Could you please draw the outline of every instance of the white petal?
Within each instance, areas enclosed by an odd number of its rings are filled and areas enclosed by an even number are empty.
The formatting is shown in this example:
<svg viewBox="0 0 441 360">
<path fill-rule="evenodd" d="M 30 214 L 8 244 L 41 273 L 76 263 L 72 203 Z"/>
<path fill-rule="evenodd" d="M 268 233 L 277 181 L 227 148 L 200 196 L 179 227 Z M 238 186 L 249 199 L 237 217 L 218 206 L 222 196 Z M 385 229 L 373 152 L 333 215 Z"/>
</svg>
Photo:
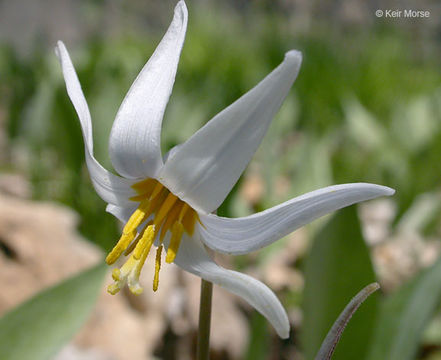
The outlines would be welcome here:
<svg viewBox="0 0 441 360">
<path fill-rule="evenodd" d="M 174 154 L 181 148 L 183 144 L 179 144 L 177 145 L 176 145 L 167 152 L 163 157 L 163 162 L 165 163 L 168 159 L 168 158 Z"/>
<path fill-rule="evenodd" d="M 371 184 L 359 183 L 330 186 L 305 194 L 262 212 L 246 217 L 234 219 L 219 217 L 213 214 L 207 215 L 200 214 L 200 219 L 203 225 L 198 228 L 203 242 L 209 247 L 216 251 L 231 254 L 244 254 L 262 248 L 287 235 L 302 226 L 328 213 L 352 204 L 382 196 L 394 194 L 394 190 L 387 187 Z"/>
<path fill-rule="evenodd" d="M 93 143 L 91 117 L 86 100 L 83 93 L 76 73 L 68 53 L 63 43 L 59 41 L 55 49 L 57 55 L 61 64 L 68 94 L 78 115 L 80 122 L 85 145 L 85 154 L 86 162 L 92 182 L 96 191 L 103 200 L 109 203 L 122 205 L 129 202 L 128 198 L 133 195 L 133 191 L 130 187 L 132 182 L 114 175 L 102 167 L 93 156 Z"/>
<path fill-rule="evenodd" d="M 187 11 L 184 1 L 180 1 L 176 6 L 173 20 L 167 32 L 153 54 L 136 79 L 127 94 L 118 112 L 111 132 L 109 144 L 109 152 L 112 163 L 117 172 L 126 177 L 153 177 L 162 165 L 162 159 L 160 146 L 161 126 L 164 112 L 170 96 L 174 82 L 181 51 L 184 42 L 187 23 Z"/>
<path fill-rule="evenodd" d="M 175 194 L 199 211 L 209 213 L 216 209 L 223 201 L 242 173 L 261 142 L 273 117 L 281 105 L 298 73 L 301 61 L 301 54 L 294 50 L 287 53 L 283 62 L 255 87 L 235 102 L 218 114 L 183 144 L 181 148 L 168 159 L 160 173 L 158 179 L 163 183 Z"/>
<path fill-rule="evenodd" d="M 139 205 L 139 203 L 132 202 L 132 204 L 124 207 L 112 205 L 112 204 L 107 205 L 106 210 L 106 211 L 114 216 L 123 223 L 127 223 L 127 222 L 133 213 L 137 208 Z"/>
<path fill-rule="evenodd" d="M 288 338 L 289 334 L 289 323 L 287 315 L 282 305 L 273 292 L 265 285 L 259 281 L 247 275 L 234 271 L 224 269 L 217 265 L 207 254 L 201 242 L 194 237 L 192 238 L 184 235 L 174 263 L 183 269 L 216 284 L 241 297 L 245 300 L 264 316 L 273 326 L 278 334 L 282 338 Z"/>
</svg>

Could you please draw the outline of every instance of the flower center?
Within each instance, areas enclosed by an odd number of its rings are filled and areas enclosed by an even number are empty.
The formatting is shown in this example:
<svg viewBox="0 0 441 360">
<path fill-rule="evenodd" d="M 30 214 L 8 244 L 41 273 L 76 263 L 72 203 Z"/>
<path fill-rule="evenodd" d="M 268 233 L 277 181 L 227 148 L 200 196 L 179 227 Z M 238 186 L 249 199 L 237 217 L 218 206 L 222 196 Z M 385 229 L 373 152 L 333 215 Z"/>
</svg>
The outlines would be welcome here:
<svg viewBox="0 0 441 360">
<path fill-rule="evenodd" d="M 137 183 L 131 186 L 139 194 L 129 199 L 140 203 L 138 207 L 133 213 L 123 229 L 122 234 L 118 242 L 106 258 L 106 262 L 110 265 L 116 262 L 123 254 L 130 257 L 121 268 L 115 268 L 112 273 L 114 283 L 108 286 L 108 292 L 113 295 L 118 293 L 127 283 L 131 292 L 137 295 L 141 294 L 143 290 L 139 283 L 140 274 L 147 257 L 156 238 L 158 239 L 155 261 L 155 273 L 153 283 L 153 290 L 157 291 L 159 283 L 159 275 L 164 238 L 169 231 L 171 235 L 166 257 L 166 263 L 172 263 L 176 256 L 184 232 L 193 235 L 195 224 L 199 218 L 195 210 L 186 203 L 178 198 L 156 180 L 150 178 Z"/>
</svg>

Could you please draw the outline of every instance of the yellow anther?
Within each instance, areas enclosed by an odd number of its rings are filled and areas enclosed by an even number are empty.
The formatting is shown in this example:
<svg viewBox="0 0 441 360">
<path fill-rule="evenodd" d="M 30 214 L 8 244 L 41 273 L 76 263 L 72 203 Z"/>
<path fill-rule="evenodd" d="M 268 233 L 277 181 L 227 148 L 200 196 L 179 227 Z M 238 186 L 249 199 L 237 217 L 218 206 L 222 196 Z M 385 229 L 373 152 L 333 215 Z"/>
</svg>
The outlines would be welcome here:
<svg viewBox="0 0 441 360">
<path fill-rule="evenodd" d="M 120 279 L 120 277 L 121 273 L 119 268 L 114 268 L 116 269 L 113 269 L 112 273 L 112 277 L 114 281 L 119 281 Z"/>
<path fill-rule="evenodd" d="M 135 248 L 139 241 L 142 237 L 144 233 L 148 226 L 153 224 L 153 220 L 151 220 L 146 224 L 145 224 L 142 230 L 138 235 L 127 248 L 124 253 L 126 256 L 130 254 Z"/>
<path fill-rule="evenodd" d="M 150 250 L 153 243 L 154 242 L 151 242 L 145 247 L 144 252 L 143 252 L 135 270 L 134 276 L 138 279 L 139 279 L 140 274 Z"/>
<path fill-rule="evenodd" d="M 113 295 L 117 294 L 120 290 L 121 288 L 117 285 L 119 284 L 114 283 L 112 284 L 107 287 L 107 291 L 112 295 Z"/>
<path fill-rule="evenodd" d="M 162 250 L 163 246 L 161 244 L 161 246 L 157 248 L 156 256 L 155 261 L 155 271 L 153 283 L 153 291 L 157 291 L 159 284 L 159 274 L 161 266 L 161 260 Z"/>
<path fill-rule="evenodd" d="M 170 193 L 167 196 L 167 197 L 155 216 L 154 223 L 156 225 L 160 225 L 162 221 L 176 202 L 177 198 L 174 194 Z"/>
<path fill-rule="evenodd" d="M 110 265 L 114 263 L 121 255 L 123 252 L 129 245 L 136 235 L 136 228 L 134 231 L 128 234 L 123 234 L 118 242 L 112 250 L 107 256 L 106 259 L 106 263 Z"/>
<path fill-rule="evenodd" d="M 153 243 L 155 236 L 155 225 L 149 225 L 145 230 L 141 238 L 135 248 L 133 252 L 133 256 L 135 260 L 139 260 L 141 257 L 143 253 L 146 248 L 151 246 Z"/>
<path fill-rule="evenodd" d="M 173 224 L 177 219 L 184 203 L 182 201 L 178 201 L 169 213 L 163 225 L 162 226 L 160 236 L 160 243 L 162 244 L 164 238 L 167 232 L 168 231 L 169 231 Z"/>
<path fill-rule="evenodd" d="M 175 222 L 172 228 L 172 235 L 170 241 L 170 243 L 167 251 L 166 260 L 167 263 L 172 263 L 174 260 L 176 256 L 180 244 L 184 229 L 183 225 L 179 222 Z"/>
<path fill-rule="evenodd" d="M 124 227 L 123 232 L 123 234 L 127 234 L 132 232 L 148 217 L 147 212 L 150 208 L 151 203 L 147 200 L 145 200 L 141 202 L 139 206 L 134 212 Z"/>
</svg>

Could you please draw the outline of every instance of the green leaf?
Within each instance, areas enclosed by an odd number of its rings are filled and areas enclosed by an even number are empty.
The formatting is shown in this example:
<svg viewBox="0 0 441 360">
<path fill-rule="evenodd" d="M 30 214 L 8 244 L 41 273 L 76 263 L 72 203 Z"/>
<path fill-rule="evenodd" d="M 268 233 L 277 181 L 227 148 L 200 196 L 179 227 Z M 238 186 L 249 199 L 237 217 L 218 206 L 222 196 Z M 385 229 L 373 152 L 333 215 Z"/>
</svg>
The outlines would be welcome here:
<svg viewBox="0 0 441 360">
<path fill-rule="evenodd" d="M 100 264 L 94 267 L 66 280 L 55 286 L 43 291 L 3 316 L 0 320 L 0 359 L 5 360 L 46 360 L 55 355 L 66 342 L 76 333 L 87 318 L 97 298 L 106 269 L 105 264 Z"/>
<path fill-rule="evenodd" d="M 370 355 L 368 359 L 373 360 L 379 359 L 400 360 L 413 359 L 417 351 L 418 347 L 423 331 L 428 324 L 441 299 L 441 258 L 433 266 L 419 274 L 414 280 L 406 284 L 396 292 L 386 298 L 381 306 L 375 333 L 372 343 Z"/>
<path fill-rule="evenodd" d="M 359 220 L 354 205 L 339 211 L 324 227 L 316 237 L 305 265 L 305 289 L 303 305 L 304 315 L 304 320 L 301 338 L 306 359 L 313 359 L 328 331 L 348 302 L 359 289 L 375 281 L 375 276 L 367 247 L 362 236 Z M 377 308 L 377 296 L 373 295 L 366 302 L 362 309 L 356 313 L 349 324 L 336 349 L 333 359 L 363 359 L 367 353 L 369 340 L 372 334 Z"/>
<path fill-rule="evenodd" d="M 330 360 L 341 337 L 347 325 L 352 317 L 364 301 L 373 293 L 380 288 L 379 283 L 372 283 L 361 290 L 348 304 L 341 313 L 329 331 L 315 359 L 316 360 Z"/>
<path fill-rule="evenodd" d="M 270 357 L 270 340 L 268 328 L 268 322 L 263 316 L 254 311 L 251 319 L 250 330 L 250 338 L 247 352 L 244 358 L 246 360 L 264 360 Z"/>
<path fill-rule="evenodd" d="M 354 141 L 362 147 L 370 150 L 383 148 L 387 141 L 387 134 L 381 123 L 379 123 L 377 119 L 354 98 L 349 98 L 344 104 L 344 109 L 346 117 L 346 121 L 348 128 L 348 132 Z"/>
</svg>

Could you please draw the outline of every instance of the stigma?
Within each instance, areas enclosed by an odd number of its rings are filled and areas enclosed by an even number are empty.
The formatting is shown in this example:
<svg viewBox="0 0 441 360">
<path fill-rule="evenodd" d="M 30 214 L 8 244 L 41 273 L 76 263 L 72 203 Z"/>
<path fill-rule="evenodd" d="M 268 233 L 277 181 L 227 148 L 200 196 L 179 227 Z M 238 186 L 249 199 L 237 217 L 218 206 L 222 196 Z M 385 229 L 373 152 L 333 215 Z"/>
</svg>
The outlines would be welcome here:
<svg viewBox="0 0 441 360">
<path fill-rule="evenodd" d="M 112 273 L 114 283 L 108 286 L 108 292 L 113 295 L 117 293 L 127 284 L 130 291 L 136 295 L 142 294 L 143 289 L 139 282 L 141 271 L 153 245 L 157 246 L 155 258 L 153 286 L 154 291 L 158 290 L 163 244 L 166 235 L 170 233 L 170 239 L 165 258 L 166 263 L 172 263 L 176 257 L 184 232 L 190 235 L 193 234 L 196 221 L 200 221 L 196 211 L 172 193 L 157 180 L 149 178 L 131 186 L 139 194 L 129 199 L 139 203 L 138 208 L 134 211 L 124 227 L 120 239 L 107 256 L 105 261 L 110 265 L 116 262 L 120 257 L 124 256 L 128 258 L 121 268 L 115 268 Z"/>
</svg>

